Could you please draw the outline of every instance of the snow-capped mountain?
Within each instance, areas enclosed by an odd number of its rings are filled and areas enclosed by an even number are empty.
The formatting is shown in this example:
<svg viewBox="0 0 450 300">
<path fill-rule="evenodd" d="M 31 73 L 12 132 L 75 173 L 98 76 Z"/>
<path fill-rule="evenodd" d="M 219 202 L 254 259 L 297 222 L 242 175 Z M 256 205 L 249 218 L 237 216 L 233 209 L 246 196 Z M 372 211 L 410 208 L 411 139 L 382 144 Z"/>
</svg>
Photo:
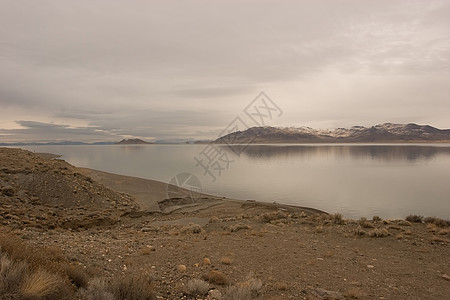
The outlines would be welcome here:
<svg viewBox="0 0 450 300">
<path fill-rule="evenodd" d="M 350 128 L 324 129 L 315 129 L 308 127 L 253 127 L 243 131 L 234 132 L 217 139 L 215 143 L 239 144 L 258 143 L 336 143 L 334 142 L 347 143 L 358 142 L 379 143 L 388 142 L 392 143 L 399 142 L 450 142 L 450 129 L 441 130 L 428 125 L 384 123 L 370 127 L 358 126 L 354 126 Z"/>
</svg>

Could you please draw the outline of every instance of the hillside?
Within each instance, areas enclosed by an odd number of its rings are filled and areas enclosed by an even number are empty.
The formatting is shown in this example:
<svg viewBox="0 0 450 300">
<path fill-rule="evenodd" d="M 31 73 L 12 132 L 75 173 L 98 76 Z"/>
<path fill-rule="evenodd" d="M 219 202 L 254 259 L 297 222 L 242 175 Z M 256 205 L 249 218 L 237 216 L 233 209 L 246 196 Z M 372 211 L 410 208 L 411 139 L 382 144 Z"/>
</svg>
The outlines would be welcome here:
<svg viewBox="0 0 450 300">
<path fill-rule="evenodd" d="M 253 127 L 243 131 L 234 132 L 217 139 L 214 143 L 240 144 L 257 143 L 388 143 L 411 142 L 450 142 L 450 129 L 442 130 L 428 125 L 384 123 L 370 127 L 356 126 L 349 128 L 342 128 L 321 130 L 308 127 L 300 127 L 296 128 L 292 127 L 287 128 L 267 127 Z"/>
</svg>

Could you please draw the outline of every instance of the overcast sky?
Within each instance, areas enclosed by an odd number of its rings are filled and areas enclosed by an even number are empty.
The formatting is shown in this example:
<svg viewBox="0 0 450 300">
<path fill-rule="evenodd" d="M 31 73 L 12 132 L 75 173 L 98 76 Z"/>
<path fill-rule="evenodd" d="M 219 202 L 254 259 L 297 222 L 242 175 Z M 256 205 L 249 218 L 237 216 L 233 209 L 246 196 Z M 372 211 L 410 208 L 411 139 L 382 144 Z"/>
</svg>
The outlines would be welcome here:
<svg viewBox="0 0 450 300">
<path fill-rule="evenodd" d="M 369 126 L 385 122 L 429 124 L 441 128 L 450 128 L 450 1 L 329 0 L 291 1 L 232 0 L 172 1 L 59 0 L 45 1 L 0 0 L 0 138 L 0 142 L 66 140 L 95 141 L 115 141 L 127 137 L 139 137 L 147 140 L 175 138 L 199 139 L 216 137 L 234 118 L 243 116 L 243 109 L 263 90 L 284 113 L 266 124 L 276 126 L 308 126 L 316 128 L 349 127 L 353 125 Z"/>
</svg>

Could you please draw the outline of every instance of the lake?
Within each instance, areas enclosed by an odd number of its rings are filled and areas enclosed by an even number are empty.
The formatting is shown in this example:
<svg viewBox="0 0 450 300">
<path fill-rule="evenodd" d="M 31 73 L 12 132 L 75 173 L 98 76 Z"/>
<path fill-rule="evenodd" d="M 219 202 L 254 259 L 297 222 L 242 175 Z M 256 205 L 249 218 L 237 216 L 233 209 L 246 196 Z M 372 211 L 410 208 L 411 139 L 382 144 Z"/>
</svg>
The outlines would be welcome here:
<svg viewBox="0 0 450 300">
<path fill-rule="evenodd" d="M 194 174 L 200 182 L 203 192 L 225 197 L 247 200 L 255 200 L 311 207 L 332 213 L 338 212 L 349 218 L 370 217 L 377 215 L 383 218 L 403 218 L 409 214 L 416 214 L 446 218 L 450 218 L 450 144 L 390 145 L 251 145 L 247 147 L 233 148 L 225 146 L 189 145 L 138 145 L 28 146 L 22 148 L 37 152 L 47 152 L 61 155 L 63 159 L 76 166 L 85 167 L 120 174 L 168 182 L 176 175 L 184 172 Z"/>
</svg>

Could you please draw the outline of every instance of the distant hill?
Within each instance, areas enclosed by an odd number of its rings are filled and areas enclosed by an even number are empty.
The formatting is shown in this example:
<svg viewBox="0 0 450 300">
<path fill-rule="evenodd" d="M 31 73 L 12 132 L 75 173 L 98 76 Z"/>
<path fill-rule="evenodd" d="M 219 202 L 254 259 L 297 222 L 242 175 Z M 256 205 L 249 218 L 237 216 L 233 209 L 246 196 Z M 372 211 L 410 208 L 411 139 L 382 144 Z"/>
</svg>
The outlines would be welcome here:
<svg viewBox="0 0 450 300">
<path fill-rule="evenodd" d="M 117 144 L 128 145 L 145 144 L 152 144 L 154 143 L 144 141 L 140 139 L 123 139 L 122 141 L 115 143 Z"/>
<path fill-rule="evenodd" d="M 389 143 L 412 142 L 450 142 L 450 129 L 438 129 L 428 125 L 384 123 L 370 127 L 358 126 L 354 126 L 350 128 L 342 128 L 321 130 L 308 127 L 300 127 L 296 128 L 292 127 L 287 128 L 269 127 L 253 127 L 243 131 L 237 131 L 221 137 L 214 141 L 217 143 L 238 144 L 259 143 Z"/>
</svg>

